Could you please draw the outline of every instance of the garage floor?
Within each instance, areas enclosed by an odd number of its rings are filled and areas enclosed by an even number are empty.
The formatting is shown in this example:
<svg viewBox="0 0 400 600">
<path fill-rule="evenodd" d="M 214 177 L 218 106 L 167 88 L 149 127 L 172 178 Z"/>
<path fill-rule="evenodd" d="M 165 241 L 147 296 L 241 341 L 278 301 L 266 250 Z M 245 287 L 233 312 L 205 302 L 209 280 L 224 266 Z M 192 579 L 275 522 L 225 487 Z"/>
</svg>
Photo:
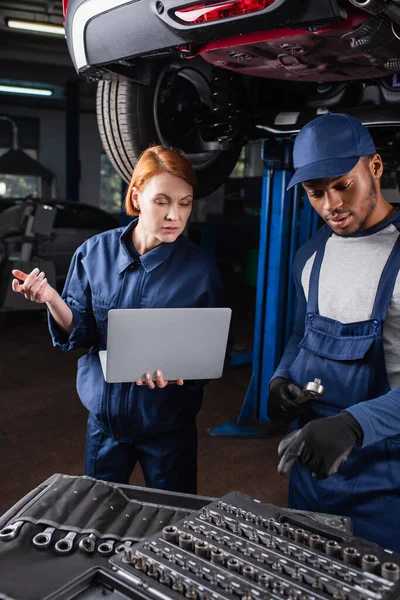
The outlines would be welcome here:
<svg viewBox="0 0 400 600">
<path fill-rule="evenodd" d="M 82 475 L 87 412 L 80 403 L 75 388 L 76 362 L 81 353 L 64 353 L 52 347 L 44 316 L 38 312 L 8 313 L 0 335 L 0 376 L 1 386 L 0 439 L 0 515 L 36 486 L 55 473 Z M 286 506 L 287 479 L 277 474 L 277 447 L 281 435 L 262 439 L 230 438 L 215 438 L 208 436 L 206 429 L 237 418 L 250 378 L 250 367 L 227 368 L 224 377 L 207 385 L 203 408 L 198 418 L 199 434 L 199 467 L 198 494 L 221 496 L 232 490 L 239 490 L 263 501 Z M 137 469 L 130 480 L 132 484 L 143 485 L 142 473 Z M 242 339 L 251 340 L 251 325 L 242 330 Z M 248 308 L 235 314 L 248 315 L 248 326 L 252 321 L 252 315 Z"/>
</svg>

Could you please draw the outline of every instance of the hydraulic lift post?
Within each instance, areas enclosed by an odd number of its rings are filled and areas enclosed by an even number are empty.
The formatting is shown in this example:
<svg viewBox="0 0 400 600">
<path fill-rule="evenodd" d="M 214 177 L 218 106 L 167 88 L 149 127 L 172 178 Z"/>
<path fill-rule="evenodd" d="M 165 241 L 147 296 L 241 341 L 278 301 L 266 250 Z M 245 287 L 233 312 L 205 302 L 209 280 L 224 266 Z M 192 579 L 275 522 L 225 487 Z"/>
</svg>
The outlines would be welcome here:
<svg viewBox="0 0 400 600">
<path fill-rule="evenodd" d="M 271 424 L 267 414 L 267 403 L 269 382 L 278 364 L 286 344 L 291 334 L 295 311 L 295 291 L 292 278 L 291 267 L 297 249 L 317 231 L 318 216 L 302 193 L 300 185 L 288 191 L 287 187 L 293 172 L 290 160 L 292 145 L 291 140 L 264 140 L 262 154 L 264 166 L 260 221 L 260 233 L 252 369 L 251 378 L 240 413 L 236 421 L 226 423 L 208 430 L 209 435 L 219 436 L 264 437 L 276 430 L 276 426 Z"/>
</svg>

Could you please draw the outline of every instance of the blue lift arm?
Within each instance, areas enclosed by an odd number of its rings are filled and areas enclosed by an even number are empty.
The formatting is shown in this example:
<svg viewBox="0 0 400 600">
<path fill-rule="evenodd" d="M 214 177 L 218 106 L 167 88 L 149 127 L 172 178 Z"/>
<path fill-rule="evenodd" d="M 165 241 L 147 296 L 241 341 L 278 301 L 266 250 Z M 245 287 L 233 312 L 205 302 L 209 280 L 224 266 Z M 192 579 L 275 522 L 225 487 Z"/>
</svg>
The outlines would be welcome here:
<svg viewBox="0 0 400 600">
<path fill-rule="evenodd" d="M 236 421 L 227 423 L 208 430 L 211 436 L 265 437 L 277 428 L 271 425 L 267 413 L 268 386 L 271 378 L 278 364 L 293 327 L 296 300 L 291 270 L 295 253 L 317 230 L 318 216 L 298 186 L 288 191 L 286 189 L 292 174 L 288 157 L 291 150 L 291 141 L 281 140 L 278 147 L 280 151 L 276 153 L 277 147 L 265 139 L 263 146 L 263 157 L 264 167 L 260 223 L 260 236 L 252 368 L 252 375 L 240 413 Z"/>
</svg>

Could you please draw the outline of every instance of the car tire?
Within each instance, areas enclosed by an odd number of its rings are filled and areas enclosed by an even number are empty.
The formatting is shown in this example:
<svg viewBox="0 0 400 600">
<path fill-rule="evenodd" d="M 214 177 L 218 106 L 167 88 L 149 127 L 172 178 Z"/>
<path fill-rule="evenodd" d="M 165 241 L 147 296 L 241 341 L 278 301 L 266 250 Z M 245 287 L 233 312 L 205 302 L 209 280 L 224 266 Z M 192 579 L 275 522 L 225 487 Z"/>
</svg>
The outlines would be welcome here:
<svg viewBox="0 0 400 600">
<path fill-rule="evenodd" d="M 196 162 L 196 155 L 190 154 L 175 143 L 162 137 L 155 121 L 155 96 L 160 86 L 161 71 L 154 73 L 152 84 L 146 85 L 123 79 L 99 81 L 97 91 L 97 117 L 99 131 L 104 149 L 116 171 L 126 182 L 130 181 L 133 169 L 141 153 L 150 145 L 161 144 L 171 147 L 182 152 L 192 163 L 196 171 L 198 182 L 196 193 L 197 197 L 204 197 L 218 188 L 226 181 L 238 160 L 241 150 L 241 145 L 236 145 L 225 150 L 219 149 L 209 153 L 204 152 L 205 160 Z M 199 156 L 204 157 L 202 152 Z"/>
</svg>

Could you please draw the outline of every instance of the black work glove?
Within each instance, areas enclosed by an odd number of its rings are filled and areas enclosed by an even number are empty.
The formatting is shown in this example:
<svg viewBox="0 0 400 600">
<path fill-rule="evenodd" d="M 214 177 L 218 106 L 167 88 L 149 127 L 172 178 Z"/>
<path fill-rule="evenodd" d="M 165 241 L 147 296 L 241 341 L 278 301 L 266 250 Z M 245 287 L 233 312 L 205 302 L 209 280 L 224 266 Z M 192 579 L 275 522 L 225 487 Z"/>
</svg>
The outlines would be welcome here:
<svg viewBox="0 0 400 600">
<path fill-rule="evenodd" d="M 301 387 L 287 378 L 279 377 L 275 377 L 270 383 L 269 388 L 269 392 L 267 408 L 267 414 L 271 420 L 277 420 L 285 422 L 290 422 L 296 418 L 306 410 L 306 404 L 310 398 L 304 395 Z"/>
<path fill-rule="evenodd" d="M 316 419 L 310 422 L 301 429 L 294 432 L 285 437 L 281 442 L 278 449 L 278 453 L 281 458 L 278 468 L 279 474 L 287 474 L 297 459 L 300 463 L 308 466 L 316 479 L 326 478 L 334 474 L 347 459 L 351 452 L 354 445 L 360 443 L 363 438 L 363 432 L 357 420 L 348 411 L 343 411 L 339 415 L 325 418 Z"/>
</svg>

